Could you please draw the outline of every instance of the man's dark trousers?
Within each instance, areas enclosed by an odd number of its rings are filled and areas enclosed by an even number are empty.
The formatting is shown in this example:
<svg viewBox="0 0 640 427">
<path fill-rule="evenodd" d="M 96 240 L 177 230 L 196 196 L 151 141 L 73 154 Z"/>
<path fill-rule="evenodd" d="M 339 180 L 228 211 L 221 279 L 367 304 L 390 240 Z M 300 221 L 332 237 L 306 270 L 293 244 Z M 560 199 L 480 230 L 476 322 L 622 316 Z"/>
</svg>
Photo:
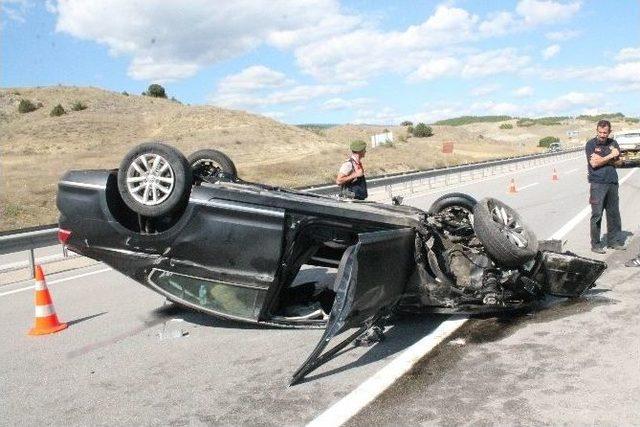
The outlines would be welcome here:
<svg viewBox="0 0 640 427">
<path fill-rule="evenodd" d="M 590 200 L 592 211 L 590 226 L 591 243 L 592 247 L 600 244 L 600 234 L 603 210 L 606 210 L 606 217 L 608 238 L 607 239 L 609 246 L 615 244 L 621 232 L 621 220 L 619 208 L 618 184 L 590 183 Z"/>
</svg>

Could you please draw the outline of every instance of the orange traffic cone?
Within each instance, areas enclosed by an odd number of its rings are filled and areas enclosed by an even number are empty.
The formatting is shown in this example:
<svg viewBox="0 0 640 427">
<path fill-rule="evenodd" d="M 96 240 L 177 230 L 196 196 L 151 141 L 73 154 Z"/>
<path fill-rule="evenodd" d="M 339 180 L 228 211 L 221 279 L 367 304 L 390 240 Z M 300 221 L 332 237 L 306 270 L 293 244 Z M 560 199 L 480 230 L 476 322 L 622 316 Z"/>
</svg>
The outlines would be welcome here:
<svg viewBox="0 0 640 427">
<path fill-rule="evenodd" d="M 42 269 L 39 264 L 35 266 L 35 326 L 29 331 L 28 335 L 41 335 L 53 333 L 65 329 L 68 325 L 65 323 L 60 323 L 55 312 L 52 300 L 48 290 Z"/>
<path fill-rule="evenodd" d="M 556 169 L 555 167 L 553 170 L 552 181 L 558 181 L 559 179 Z"/>
<path fill-rule="evenodd" d="M 508 188 L 508 193 L 517 193 L 517 191 L 514 178 L 512 178 Z"/>
</svg>

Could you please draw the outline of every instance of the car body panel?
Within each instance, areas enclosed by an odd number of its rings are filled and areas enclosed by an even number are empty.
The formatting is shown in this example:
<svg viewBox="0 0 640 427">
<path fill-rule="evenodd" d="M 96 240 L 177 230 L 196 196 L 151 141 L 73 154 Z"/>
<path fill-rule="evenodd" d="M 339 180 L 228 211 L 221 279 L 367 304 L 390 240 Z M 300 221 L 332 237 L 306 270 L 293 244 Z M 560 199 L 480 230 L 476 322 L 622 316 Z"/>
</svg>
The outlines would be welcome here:
<svg viewBox="0 0 640 427">
<path fill-rule="evenodd" d="M 337 276 L 336 282 L 337 295 L 325 331 L 318 344 L 304 363 L 293 375 L 291 384 L 295 384 L 302 378 L 328 360 L 372 325 L 382 316 L 391 312 L 403 293 L 407 282 L 413 271 L 413 250 L 415 233 L 411 228 L 358 234 L 358 244 L 349 247 L 344 253 Z M 351 334 L 337 345 L 326 353 L 322 354 L 332 338 L 350 328 L 358 328 L 356 332 Z"/>
<path fill-rule="evenodd" d="M 428 213 L 414 207 L 346 200 L 246 182 L 204 182 L 191 188 L 189 200 L 174 212 L 155 218 L 138 215 L 123 202 L 117 187 L 117 170 L 69 171 L 59 182 L 57 200 L 60 228 L 71 232 L 66 244 L 70 250 L 101 261 L 178 304 L 226 319 L 288 327 L 326 327 L 323 336 L 311 354 L 294 375 L 291 383 L 298 382 L 307 374 L 328 360 L 362 333 L 405 305 L 425 311 L 462 312 L 498 312 L 514 307 L 521 308 L 545 295 L 576 296 L 588 289 L 607 267 L 605 263 L 566 253 L 553 255 L 553 249 L 539 252 L 535 262 L 515 268 L 501 268 L 487 256 L 467 217 L 458 218 L 453 210 L 441 214 Z M 329 287 L 320 287 L 317 283 L 299 284 L 294 282 L 303 265 L 337 267 L 336 279 Z M 325 352 L 331 340 L 354 327 L 354 332 Z M 302 315 L 289 314 L 292 309 L 308 310 Z M 322 307 L 313 312 L 314 304 Z"/>
<path fill-rule="evenodd" d="M 622 152 L 631 151 L 640 151 L 640 129 L 630 130 L 620 131 L 613 134 L 612 137 L 618 144 Z"/>
</svg>

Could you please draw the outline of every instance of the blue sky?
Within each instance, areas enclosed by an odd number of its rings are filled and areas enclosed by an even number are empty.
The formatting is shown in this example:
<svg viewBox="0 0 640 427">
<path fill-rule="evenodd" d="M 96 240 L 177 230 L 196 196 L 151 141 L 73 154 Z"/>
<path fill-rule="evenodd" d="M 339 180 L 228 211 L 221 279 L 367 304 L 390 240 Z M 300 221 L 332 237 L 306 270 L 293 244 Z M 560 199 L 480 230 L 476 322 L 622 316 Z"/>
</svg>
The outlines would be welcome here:
<svg viewBox="0 0 640 427">
<path fill-rule="evenodd" d="M 640 5 L 634 0 L 610 2 L 579 0 L 459 1 L 272 0 L 218 1 L 206 0 L 174 1 L 164 0 L 2 0 L 2 50 L 1 87 L 64 85 L 95 86 L 119 92 L 140 93 L 152 82 L 162 83 L 169 95 L 189 104 L 209 104 L 264 114 L 288 123 L 370 123 L 393 124 L 405 120 L 430 122 L 453 116 L 503 114 L 518 116 L 571 115 L 619 111 L 632 116 L 640 116 Z"/>
</svg>

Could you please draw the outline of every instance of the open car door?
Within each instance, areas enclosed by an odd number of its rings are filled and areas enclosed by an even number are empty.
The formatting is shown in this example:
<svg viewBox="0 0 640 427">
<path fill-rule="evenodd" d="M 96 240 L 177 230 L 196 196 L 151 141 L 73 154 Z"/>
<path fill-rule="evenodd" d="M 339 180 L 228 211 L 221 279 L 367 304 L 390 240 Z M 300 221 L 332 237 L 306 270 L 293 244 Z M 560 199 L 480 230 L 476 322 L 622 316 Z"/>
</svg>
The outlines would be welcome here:
<svg viewBox="0 0 640 427">
<path fill-rule="evenodd" d="M 409 228 L 362 233 L 358 235 L 358 242 L 346 249 L 341 260 L 335 283 L 336 295 L 327 325 L 322 338 L 308 358 L 293 375 L 290 385 L 296 384 L 306 375 L 328 361 L 365 331 L 391 312 L 400 298 L 407 282 L 414 268 L 415 231 Z M 332 338 L 350 328 L 358 328 L 342 341 L 323 354 L 323 350 L 327 347 Z"/>
</svg>

